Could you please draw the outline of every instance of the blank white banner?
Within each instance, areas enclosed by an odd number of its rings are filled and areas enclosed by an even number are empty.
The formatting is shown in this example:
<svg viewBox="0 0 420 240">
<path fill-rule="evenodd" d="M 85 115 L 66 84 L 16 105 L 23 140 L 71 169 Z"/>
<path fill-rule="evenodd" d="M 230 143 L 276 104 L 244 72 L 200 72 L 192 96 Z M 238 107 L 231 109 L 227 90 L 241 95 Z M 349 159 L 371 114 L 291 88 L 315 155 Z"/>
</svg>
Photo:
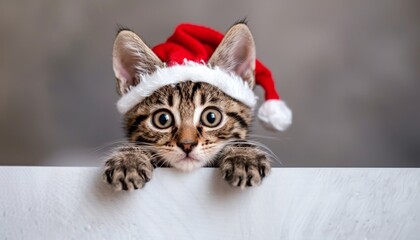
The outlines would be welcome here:
<svg viewBox="0 0 420 240">
<path fill-rule="evenodd" d="M 218 169 L 201 169 L 187 174 L 171 169 L 157 169 L 154 173 L 153 179 L 142 189 L 131 192 L 114 192 L 100 180 L 100 168 L 58 167 L 0 167 L 0 239 L 224 239 L 379 239 L 420 239 L 420 169 L 370 168 L 275 168 L 261 186 L 250 189 L 241 190 L 231 187 L 222 179 Z"/>
</svg>

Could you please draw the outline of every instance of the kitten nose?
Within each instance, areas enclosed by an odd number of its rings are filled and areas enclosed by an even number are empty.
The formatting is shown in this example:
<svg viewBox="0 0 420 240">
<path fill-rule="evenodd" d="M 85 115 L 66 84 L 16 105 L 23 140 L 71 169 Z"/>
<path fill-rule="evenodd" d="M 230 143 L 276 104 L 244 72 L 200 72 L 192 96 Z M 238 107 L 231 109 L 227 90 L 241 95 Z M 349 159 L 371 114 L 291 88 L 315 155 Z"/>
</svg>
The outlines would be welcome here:
<svg viewBox="0 0 420 240">
<path fill-rule="evenodd" d="M 194 141 L 188 141 L 184 142 L 177 142 L 177 146 L 179 147 L 187 154 L 191 152 L 196 145 L 197 147 L 198 142 L 196 141 L 192 142 Z"/>
</svg>

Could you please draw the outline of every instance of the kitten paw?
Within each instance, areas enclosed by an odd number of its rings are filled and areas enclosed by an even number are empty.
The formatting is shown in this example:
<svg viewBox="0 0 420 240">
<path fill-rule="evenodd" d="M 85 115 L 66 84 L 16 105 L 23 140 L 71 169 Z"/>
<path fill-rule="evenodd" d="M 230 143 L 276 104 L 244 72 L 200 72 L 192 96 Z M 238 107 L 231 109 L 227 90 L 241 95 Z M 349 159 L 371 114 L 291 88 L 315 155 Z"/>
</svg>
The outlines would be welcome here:
<svg viewBox="0 0 420 240">
<path fill-rule="evenodd" d="M 153 168 L 152 164 L 148 161 L 140 161 L 137 159 L 132 159 L 128 156 L 119 154 L 113 157 L 106 161 L 105 168 L 103 173 L 103 177 L 104 181 L 111 185 L 115 191 L 127 190 L 132 190 L 136 189 L 143 188 L 146 183 L 152 178 Z"/>
<path fill-rule="evenodd" d="M 264 177 L 265 177 L 269 174 L 271 167 L 269 160 L 265 154 L 249 154 L 247 155 L 239 155 L 231 157 L 227 157 L 221 161 L 220 168 L 222 172 L 224 178 L 229 184 L 233 186 L 242 188 L 255 186 L 260 185 Z"/>
</svg>

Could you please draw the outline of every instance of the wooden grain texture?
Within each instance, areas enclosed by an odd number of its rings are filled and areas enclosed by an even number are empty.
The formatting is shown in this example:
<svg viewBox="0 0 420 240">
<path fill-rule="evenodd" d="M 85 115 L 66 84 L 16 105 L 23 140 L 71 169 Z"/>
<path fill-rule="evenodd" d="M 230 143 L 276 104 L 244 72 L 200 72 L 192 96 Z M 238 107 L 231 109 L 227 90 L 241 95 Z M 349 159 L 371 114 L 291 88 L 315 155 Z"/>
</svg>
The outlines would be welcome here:
<svg viewBox="0 0 420 240">
<path fill-rule="evenodd" d="M 152 180 L 144 189 L 131 192 L 115 193 L 99 181 L 100 170 L 95 168 L 47 167 L 0 167 L 0 239 L 306 239 L 420 239 L 420 169 L 330 168 L 291 168 L 273 169 L 272 173 L 260 187 L 242 191 L 230 187 L 223 181 L 217 169 L 202 169 L 189 173 L 182 173 L 172 169 L 157 169 Z"/>
</svg>

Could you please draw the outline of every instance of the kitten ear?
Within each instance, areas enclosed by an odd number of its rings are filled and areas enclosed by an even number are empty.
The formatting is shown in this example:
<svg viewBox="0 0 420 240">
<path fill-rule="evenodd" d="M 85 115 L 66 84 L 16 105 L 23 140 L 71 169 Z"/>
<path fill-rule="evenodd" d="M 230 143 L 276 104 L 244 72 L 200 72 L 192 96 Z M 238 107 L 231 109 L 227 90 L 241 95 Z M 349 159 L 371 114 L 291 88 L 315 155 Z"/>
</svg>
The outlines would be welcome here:
<svg viewBox="0 0 420 240">
<path fill-rule="evenodd" d="M 226 70 L 231 71 L 242 77 L 248 83 L 251 88 L 253 88 L 255 81 L 255 76 L 254 76 L 256 60 L 255 44 L 251 33 L 246 24 L 240 23 L 231 27 L 213 54 L 209 61 L 212 66 L 218 66 Z"/>
<path fill-rule="evenodd" d="M 140 38 L 140 37 L 133 32 L 128 30 L 121 30 L 118 34 L 114 42 L 113 51 L 113 68 L 115 76 L 117 80 L 117 90 L 120 95 L 127 93 L 130 89 L 130 87 L 138 84 L 140 80 L 140 75 L 153 73 L 157 68 L 163 66 L 162 62 L 156 55 Z"/>
</svg>

